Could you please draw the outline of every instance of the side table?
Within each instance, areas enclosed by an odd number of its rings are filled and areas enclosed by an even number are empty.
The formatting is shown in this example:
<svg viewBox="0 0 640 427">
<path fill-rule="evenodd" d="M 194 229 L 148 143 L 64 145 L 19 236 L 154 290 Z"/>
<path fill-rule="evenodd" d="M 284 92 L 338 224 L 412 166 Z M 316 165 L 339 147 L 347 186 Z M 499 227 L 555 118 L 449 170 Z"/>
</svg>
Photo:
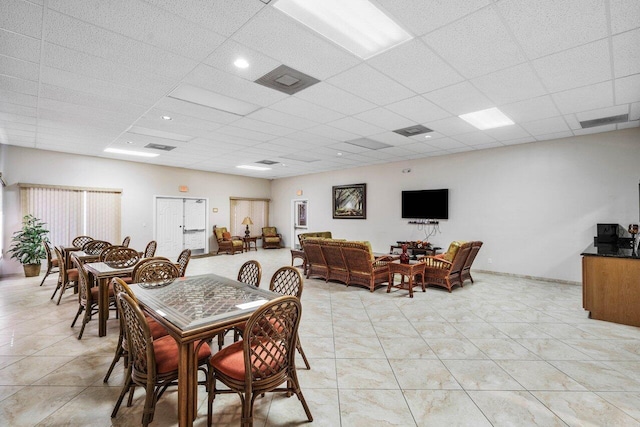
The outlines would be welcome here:
<svg viewBox="0 0 640 427">
<path fill-rule="evenodd" d="M 251 236 L 249 237 L 244 237 L 242 238 L 243 242 L 243 252 L 249 252 L 252 248 L 251 244 L 253 243 L 253 247 L 257 252 L 257 241 L 258 237 L 257 236 L 255 237 Z"/>
<path fill-rule="evenodd" d="M 413 286 L 421 285 L 423 293 L 426 291 L 424 280 L 424 272 L 425 264 L 421 262 L 412 261 L 408 264 L 403 264 L 398 260 L 388 263 L 389 271 L 389 278 L 387 290 L 388 294 L 392 287 L 403 289 L 408 289 L 410 298 L 413 298 Z M 394 284 L 394 276 L 396 273 L 401 275 L 401 280 L 400 284 Z M 421 283 L 414 283 L 414 277 L 419 274 L 421 277 Z M 407 284 L 405 287 L 405 276 L 408 277 Z"/>
</svg>

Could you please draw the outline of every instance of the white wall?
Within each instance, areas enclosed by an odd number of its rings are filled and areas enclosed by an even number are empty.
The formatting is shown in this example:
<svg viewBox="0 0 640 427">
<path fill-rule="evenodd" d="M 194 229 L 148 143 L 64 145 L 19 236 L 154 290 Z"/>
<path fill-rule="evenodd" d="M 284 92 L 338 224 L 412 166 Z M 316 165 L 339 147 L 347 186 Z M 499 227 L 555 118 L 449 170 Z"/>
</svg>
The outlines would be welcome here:
<svg viewBox="0 0 640 427">
<path fill-rule="evenodd" d="M 597 223 L 618 223 L 624 226 L 638 222 L 638 185 L 640 177 L 640 128 L 498 148 L 375 166 L 275 180 L 272 185 L 272 222 L 284 236 L 287 245 L 291 245 L 292 200 L 304 198 L 309 200 L 309 231 L 332 231 L 335 237 L 371 241 L 374 251 L 389 252 L 389 245 L 399 240 L 424 239 L 424 232 L 401 218 L 401 190 L 450 188 L 449 219 L 440 223 L 440 233 L 429 240 L 445 249 L 452 240 L 482 240 L 484 245 L 474 265 L 477 269 L 577 282 L 581 281 L 581 253 L 593 240 Z M 367 183 L 367 220 L 332 219 L 332 185 Z M 406 167 L 413 171 L 407 174 L 400 172 Z M 296 190 L 303 190 L 303 196 L 296 196 Z"/>
<path fill-rule="evenodd" d="M 209 198 L 209 220 L 208 235 L 212 234 L 212 225 L 229 226 L 230 216 L 229 196 L 257 198 L 270 198 L 270 180 L 213 173 L 124 161 L 76 155 L 10 146 L 2 146 L 0 163 L 7 186 L 4 193 L 4 249 L 9 247 L 11 234 L 21 226 L 21 213 L 18 183 L 29 183 L 91 187 L 122 188 L 122 236 L 131 235 L 131 247 L 142 250 L 153 237 L 153 195 Z M 0 260 L 0 275 L 21 272 L 21 266 L 13 260 Z M 179 193 L 178 188 L 181 184 L 189 187 L 189 193 Z M 210 238 L 210 251 L 217 250 L 215 239 Z M 53 242 L 57 244 L 67 245 L 71 242 Z M 219 208 L 217 213 L 212 213 L 212 208 Z"/>
</svg>

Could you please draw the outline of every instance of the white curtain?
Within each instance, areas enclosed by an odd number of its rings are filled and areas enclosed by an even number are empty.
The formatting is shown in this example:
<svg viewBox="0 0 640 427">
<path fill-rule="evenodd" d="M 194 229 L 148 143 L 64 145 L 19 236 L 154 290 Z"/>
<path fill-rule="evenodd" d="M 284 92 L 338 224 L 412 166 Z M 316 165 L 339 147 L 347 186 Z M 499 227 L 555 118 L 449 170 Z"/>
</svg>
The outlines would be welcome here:
<svg viewBox="0 0 640 427">
<path fill-rule="evenodd" d="M 263 227 L 269 226 L 268 208 L 269 204 L 269 200 L 237 199 L 231 199 L 231 207 L 230 234 L 244 237 L 246 226 L 242 224 L 245 217 L 249 217 L 254 225 L 249 225 L 250 236 L 260 236 L 262 232 Z"/>
<path fill-rule="evenodd" d="M 105 240 L 115 245 L 120 244 L 122 240 L 121 233 L 121 197 L 120 193 L 86 191 L 86 226 L 85 233 L 97 240 Z"/>
</svg>

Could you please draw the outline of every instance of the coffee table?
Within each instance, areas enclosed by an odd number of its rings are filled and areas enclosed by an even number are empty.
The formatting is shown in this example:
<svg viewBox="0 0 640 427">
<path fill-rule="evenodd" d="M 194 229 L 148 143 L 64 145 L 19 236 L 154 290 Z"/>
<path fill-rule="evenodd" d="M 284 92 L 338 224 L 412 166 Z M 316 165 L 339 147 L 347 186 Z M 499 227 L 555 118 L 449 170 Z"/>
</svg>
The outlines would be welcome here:
<svg viewBox="0 0 640 427">
<path fill-rule="evenodd" d="M 424 271 L 425 265 L 423 262 L 411 261 L 407 264 L 400 263 L 399 259 L 388 263 L 389 271 L 389 283 L 387 289 L 387 293 L 389 293 L 392 287 L 400 289 L 408 289 L 410 298 L 413 298 L 413 286 L 421 285 L 423 293 L 426 291 L 424 280 Z M 401 280 L 400 284 L 394 284 L 394 278 L 395 274 L 401 274 Z M 414 278 L 418 273 L 421 278 L 421 283 L 414 283 Z M 407 283 L 405 287 L 405 276 L 408 277 Z"/>
</svg>

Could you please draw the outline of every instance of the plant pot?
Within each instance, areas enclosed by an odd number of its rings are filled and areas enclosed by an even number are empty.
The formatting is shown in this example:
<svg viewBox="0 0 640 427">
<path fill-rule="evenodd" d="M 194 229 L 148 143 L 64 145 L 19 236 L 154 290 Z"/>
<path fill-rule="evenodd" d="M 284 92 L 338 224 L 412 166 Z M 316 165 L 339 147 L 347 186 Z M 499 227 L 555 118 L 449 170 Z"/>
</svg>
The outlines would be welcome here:
<svg viewBox="0 0 640 427">
<path fill-rule="evenodd" d="M 25 276 L 27 277 L 31 277 L 38 276 L 40 273 L 41 268 L 41 264 L 25 264 L 23 265 Z"/>
</svg>

